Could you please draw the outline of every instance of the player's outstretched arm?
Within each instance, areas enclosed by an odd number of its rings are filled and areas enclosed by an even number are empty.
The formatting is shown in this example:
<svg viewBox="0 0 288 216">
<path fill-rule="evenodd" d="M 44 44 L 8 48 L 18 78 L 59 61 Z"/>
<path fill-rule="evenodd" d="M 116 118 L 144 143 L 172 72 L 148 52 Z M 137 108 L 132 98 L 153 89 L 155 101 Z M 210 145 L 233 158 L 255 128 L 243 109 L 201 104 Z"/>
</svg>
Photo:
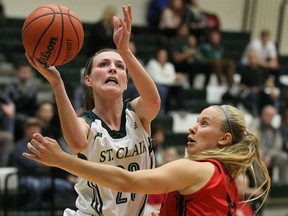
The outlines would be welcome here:
<svg viewBox="0 0 288 216">
<path fill-rule="evenodd" d="M 94 183 L 123 192 L 129 192 L 155 194 L 165 193 L 171 191 L 182 190 L 192 185 L 196 185 L 202 182 L 203 178 L 210 179 L 214 171 L 214 166 L 211 164 L 197 162 L 185 159 L 180 159 L 164 165 L 155 169 L 147 169 L 131 172 L 115 166 L 92 162 L 75 157 L 61 150 L 56 140 L 46 137 L 44 137 L 40 134 L 34 134 L 32 140 L 27 145 L 31 153 L 23 153 L 23 156 L 49 166 L 54 166 L 60 168 Z M 175 176 L 181 176 L 181 178 L 175 178 Z"/>
<path fill-rule="evenodd" d="M 145 69 L 133 54 L 129 48 L 129 42 L 131 34 L 132 22 L 132 8 L 130 4 L 127 8 L 124 5 L 122 9 L 124 16 L 124 20 L 121 18 L 114 17 L 114 42 L 127 67 L 129 73 L 133 81 L 140 96 L 131 103 L 133 107 L 145 126 L 148 126 L 151 121 L 155 118 L 158 113 L 160 109 L 160 97 L 158 91 L 154 82 Z"/>
</svg>

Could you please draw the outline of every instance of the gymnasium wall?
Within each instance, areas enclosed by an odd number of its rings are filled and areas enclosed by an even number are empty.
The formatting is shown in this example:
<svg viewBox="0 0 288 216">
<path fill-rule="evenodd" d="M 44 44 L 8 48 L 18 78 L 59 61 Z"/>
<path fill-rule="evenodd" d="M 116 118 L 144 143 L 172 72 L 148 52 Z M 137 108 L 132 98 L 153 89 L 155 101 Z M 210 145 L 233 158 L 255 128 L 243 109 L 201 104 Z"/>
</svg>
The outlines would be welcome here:
<svg viewBox="0 0 288 216">
<path fill-rule="evenodd" d="M 21 1 L 21 7 L 19 4 L 19 0 L 2 0 L 6 8 L 6 12 L 7 16 L 12 17 L 25 17 L 35 8 L 48 3 L 55 3 L 62 4 L 73 9 L 77 13 L 81 20 L 88 22 L 93 22 L 101 17 L 102 10 L 108 5 L 112 4 L 119 8 L 118 15 L 122 15 L 120 9 L 122 5 L 126 5 L 130 3 L 133 5 L 133 23 L 137 25 L 146 25 L 145 15 L 147 6 L 150 0 L 63 0 L 59 1 L 53 0 L 29 0 Z M 242 0 L 200 0 L 200 3 L 205 10 L 216 13 L 220 17 L 223 30 L 230 30 L 239 31 L 241 28 L 244 1 Z M 233 19 L 230 18 L 233 16 Z"/>
<path fill-rule="evenodd" d="M 224 31 L 246 31 L 251 32 L 251 37 L 257 37 L 262 28 L 269 29 L 275 42 L 278 38 L 279 52 L 283 55 L 288 55 L 288 44 L 285 39 L 288 37 L 288 16 L 286 15 L 288 6 L 288 1 L 286 0 L 199 0 L 201 5 L 204 10 L 217 14 L 221 23 L 221 29 Z M 94 22 L 100 19 L 103 10 L 106 6 L 112 4 L 119 8 L 118 15 L 122 17 L 120 6 L 131 3 L 133 6 L 133 25 L 146 25 L 146 20 L 145 18 L 147 6 L 150 0 L 63 0 L 59 1 L 53 0 L 29 0 L 21 1 L 21 5 L 19 5 L 20 0 L 2 0 L 5 6 L 6 15 L 9 17 L 15 17 L 24 18 L 34 9 L 39 6 L 49 3 L 57 3 L 65 5 L 75 11 L 83 22 Z M 281 30 L 280 35 L 278 34 L 279 14 L 281 7 L 284 9 L 285 15 L 283 21 L 283 25 L 279 27 Z M 282 3 L 287 3 L 284 7 Z"/>
</svg>

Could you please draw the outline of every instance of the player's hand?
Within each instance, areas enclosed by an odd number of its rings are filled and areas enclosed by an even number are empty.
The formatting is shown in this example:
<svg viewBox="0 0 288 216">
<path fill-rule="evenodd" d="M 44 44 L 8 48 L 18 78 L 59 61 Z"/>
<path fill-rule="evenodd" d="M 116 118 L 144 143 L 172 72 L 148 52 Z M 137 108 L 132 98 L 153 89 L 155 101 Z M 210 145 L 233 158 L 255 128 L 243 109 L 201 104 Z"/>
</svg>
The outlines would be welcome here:
<svg viewBox="0 0 288 216">
<path fill-rule="evenodd" d="M 61 81 L 62 80 L 59 72 L 54 66 L 46 67 L 40 63 L 37 59 L 33 58 L 26 53 L 25 54 L 27 59 L 33 68 L 35 68 L 38 72 L 44 76 L 51 85 L 59 83 L 59 81 Z"/>
<path fill-rule="evenodd" d="M 25 157 L 49 166 L 56 166 L 56 167 L 60 164 L 61 160 L 63 154 L 66 154 L 60 147 L 56 140 L 53 139 L 48 137 L 44 137 L 40 134 L 39 133 L 35 133 L 34 135 L 33 133 L 33 139 L 27 145 L 28 148 L 31 153 L 29 153 L 25 152 L 21 154 Z"/>
<path fill-rule="evenodd" d="M 119 52 L 128 50 L 129 48 L 129 42 L 131 33 L 132 19 L 132 9 L 131 5 L 128 5 L 127 9 L 126 6 L 123 6 L 122 9 L 124 16 L 124 20 L 115 16 L 113 17 L 114 29 L 113 39 L 116 46 Z"/>
</svg>

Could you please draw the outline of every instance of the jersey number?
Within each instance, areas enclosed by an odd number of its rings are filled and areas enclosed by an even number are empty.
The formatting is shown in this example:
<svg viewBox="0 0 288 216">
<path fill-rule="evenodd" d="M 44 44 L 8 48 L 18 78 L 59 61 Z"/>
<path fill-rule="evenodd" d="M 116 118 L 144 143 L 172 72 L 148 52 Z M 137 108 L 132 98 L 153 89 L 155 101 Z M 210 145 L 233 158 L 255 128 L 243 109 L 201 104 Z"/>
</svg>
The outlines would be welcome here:
<svg viewBox="0 0 288 216">
<path fill-rule="evenodd" d="M 118 192 L 116 198 L 116 204 L 121 204 L 126 203 L 128 199 L 127 197 L 123 197 L 123 193 L 122 192 Z M 128 172 L 129 170 L 131 172 L 136 171 L 140 169 L 139 165 L 136 163 L 130 163 L 128 166 Z M 131 196 L 131 200 L 134 201 L 135 199 L 135 193 L 131 193 L 130 196 Z M 120 165 L 117 167 L 120 167 L 124 169 L 126 169 L 122 166 Z"/>
</svg>

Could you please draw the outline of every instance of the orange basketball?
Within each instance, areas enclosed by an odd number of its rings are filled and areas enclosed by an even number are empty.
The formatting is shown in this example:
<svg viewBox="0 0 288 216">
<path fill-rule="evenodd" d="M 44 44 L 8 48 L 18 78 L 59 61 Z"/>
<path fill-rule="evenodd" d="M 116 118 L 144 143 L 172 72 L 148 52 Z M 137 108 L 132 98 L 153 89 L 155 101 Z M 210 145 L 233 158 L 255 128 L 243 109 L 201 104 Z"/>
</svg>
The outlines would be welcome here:
<svg viewBox="0 0 288 216">
<path fill-rule="evenodd" d="M 83 44 L 84 36 L 84 32 L 82 24 L 80 20 L 72 10 L 64 6 L 56 4 L 47 4 L 36 9 L 27 16 L 22 29 L 22 40 L 24 48 L 29 55 L 37 59 L 42 64 L 45 66 L 57 66 L 65 64 L 73 59 L 79 52 Z"/>
</svg>

